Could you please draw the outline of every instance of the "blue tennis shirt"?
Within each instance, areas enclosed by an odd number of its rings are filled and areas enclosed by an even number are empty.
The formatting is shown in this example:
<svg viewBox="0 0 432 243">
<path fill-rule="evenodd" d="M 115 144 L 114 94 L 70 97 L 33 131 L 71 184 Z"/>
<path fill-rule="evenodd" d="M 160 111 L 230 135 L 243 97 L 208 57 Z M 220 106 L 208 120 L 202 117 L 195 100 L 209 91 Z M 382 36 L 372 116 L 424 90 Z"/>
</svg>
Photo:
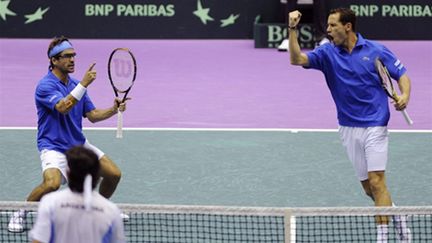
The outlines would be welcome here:
<svg viewBox="0 0 432 243">
<path fill-rule="evenodd" d="M 65 115 L 59 112 L 55 109 L 55 105 L 62 99 L 64 98 L 75 88 L 79 81 L 69 76 L 69 83 L 66 85 L 60 80 L 50 71 L 47 75 L 40 80 L 36 88 L 35 97 L 38 119 L 38 123 L 37 144 L 39 151 L 46 149 L 58 151 L 63 153 L 74 145 L 81 145 L 85 143 L 85 138 L 82 132 L 82 118 L 88 112 L 96 108 L 89 97 L 86 93 L 78 103 Z"/>
<path fill-rule="evenodd" d="M 359 34 L 357 34 L 358 39 L 356 44 L 351 53 L 349 53 L 344 49 L 331 43 L 325 44 L 308 53 L 309 65 L 304 67 L 319 70 L 323 72 L 328 86 L 336 106 L 339 125 L 345 126 L 356 127 L 387 126 L 390 116 L 388 98 L 384 90 L 382 89 L 379 77 L 375 69 L 374 61 L 378 57 L 383 61 L 393 79 L 398 80 L 406 72 L 405 68 L 392 52 L 379 43 L 365 39 Z"/>
</svg>

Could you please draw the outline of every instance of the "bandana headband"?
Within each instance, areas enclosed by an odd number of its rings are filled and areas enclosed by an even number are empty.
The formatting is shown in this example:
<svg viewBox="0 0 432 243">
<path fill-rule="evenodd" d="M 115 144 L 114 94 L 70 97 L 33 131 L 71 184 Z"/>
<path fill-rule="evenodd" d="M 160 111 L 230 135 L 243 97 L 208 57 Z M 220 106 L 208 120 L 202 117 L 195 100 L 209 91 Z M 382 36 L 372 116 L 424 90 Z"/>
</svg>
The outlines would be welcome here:
<svg viewBox="0 0 432 243">
<path fill-rule="evenodd" d="M 48 56 L 50 58 L 55 56 L 63 51 L 67 49 L 74 49 L 69 41 L 64 41 L 59 44 L 53 47 L 49 53 Z"/>
</svg>

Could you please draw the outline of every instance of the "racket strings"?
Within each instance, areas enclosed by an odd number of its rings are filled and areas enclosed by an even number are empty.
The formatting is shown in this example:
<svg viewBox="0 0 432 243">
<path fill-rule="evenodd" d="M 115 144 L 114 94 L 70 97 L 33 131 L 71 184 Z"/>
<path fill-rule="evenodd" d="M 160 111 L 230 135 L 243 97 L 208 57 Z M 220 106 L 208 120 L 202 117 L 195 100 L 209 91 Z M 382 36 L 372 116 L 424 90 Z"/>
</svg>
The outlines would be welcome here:
<svg viewBox="0 0 432 243">
<path fill-rule="evenodd" d="M 375 65 L 376 69 L 381 81 L 383 89 L 384 89 L 388 96 L 392 98 L 395 102 L 399 102 L 399 96 L 394 87 L 389 73 L 387 69 L 381 61 L 377 58 L 375 61 Z M 412 125 L 413 123 L 412 119 L 411 119 L 406 110 L 406 109 L 401 110 L 401 111 L 406 121 L 409 125 Z"/>
<path fill-rule="evenodd" d="M 388 73 L 387 69 L 380 63 L 378 63 L 378 72 L 381 78 L 383 88 L 384 88 L 389 96 L 396 100 L 397 98 L 397 93 L 394 88 Z"/>
<path fill-rule="evenodd" d="M 117 50 L 112 56 L 109 65 L 109 71 L 112 83 L 116 90 L 121 93 L 125 93 L 132 85 L 135 77 L 135 63 L 133 57 L 127 51 L 121 50 Z"/>
<path fill-rule="evenodd" d="M 108 75 L 116 97 L 120 98 L 119 93 L 123 94 L 122 102 L 124 102 L 129 92 L 132 87 L 136 77 L 137 66 L 136 65 L 136 61 L 132 53 L 129 49 L 125 48 L 116 48 L 111 54 L 108 63 Z M 118 106 L 117 119 L 117 129 L 116 138 L 123 138 L 123 115 Z"/>
</svg>

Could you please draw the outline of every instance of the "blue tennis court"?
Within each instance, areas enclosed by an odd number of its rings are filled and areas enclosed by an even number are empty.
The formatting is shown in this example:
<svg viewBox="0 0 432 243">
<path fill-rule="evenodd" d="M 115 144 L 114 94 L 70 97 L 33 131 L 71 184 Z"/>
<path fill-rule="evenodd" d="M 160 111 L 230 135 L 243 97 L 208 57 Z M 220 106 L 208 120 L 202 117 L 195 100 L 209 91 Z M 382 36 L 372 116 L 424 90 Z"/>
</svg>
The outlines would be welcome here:
<svg viewBox="0 0 432 243">
<path fill-rule="evenodd" d="M 365 196 L 340 143 L 338 133 L 334 131 L 301 131 L 294 133 L 289 130 L 197 130 L 193 129 L 149 130 L 126 130 L 123 139 L 115 139 L 115 130 L 86 130 L 86 134 L 92 143 L 96 144 L 117 162 L 123 173 L 122 180 L 112 200 L 121 203 L 198 205 L 258 206 L 277 207 L 359 206 L 371 206 L 372 202 Z M 430 150 L 432 143 L 432 134 L 428 132 L 390 132 L 390 156 L 387 174 L 388 184 L 394 200 L 399 205 L 411 206 L 416 205 L 430 205 L 432 185 L 429 181 L 432 157 Z M 22 201 L 41 179 L 41 175 L 38 154 L 34 145 L 35 129 L 8 130 L 1 130 L 2 146 L 0 147 L 2 174 L 0 182 L 3 188 L 0 193 L 2 200 Z"/>
</svg>

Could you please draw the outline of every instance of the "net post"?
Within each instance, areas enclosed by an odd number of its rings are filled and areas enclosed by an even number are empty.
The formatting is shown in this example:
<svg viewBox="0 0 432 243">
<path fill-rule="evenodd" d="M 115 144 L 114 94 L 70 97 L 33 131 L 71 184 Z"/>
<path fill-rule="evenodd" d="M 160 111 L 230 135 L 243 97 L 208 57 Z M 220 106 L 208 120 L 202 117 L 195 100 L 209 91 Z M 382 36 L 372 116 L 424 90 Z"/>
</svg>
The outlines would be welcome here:
<svg viewBox="0 0 432 243">
<path fill-rule="evenodd" d="M 287 209 L 285 210 L 284 221 L 284 228 L 285 238 L 284 242 L 287 243 L 295 243 L 296 241 L 296 221 L 295 217 L 292 212 L 292 209 Z"/>
</svg>

